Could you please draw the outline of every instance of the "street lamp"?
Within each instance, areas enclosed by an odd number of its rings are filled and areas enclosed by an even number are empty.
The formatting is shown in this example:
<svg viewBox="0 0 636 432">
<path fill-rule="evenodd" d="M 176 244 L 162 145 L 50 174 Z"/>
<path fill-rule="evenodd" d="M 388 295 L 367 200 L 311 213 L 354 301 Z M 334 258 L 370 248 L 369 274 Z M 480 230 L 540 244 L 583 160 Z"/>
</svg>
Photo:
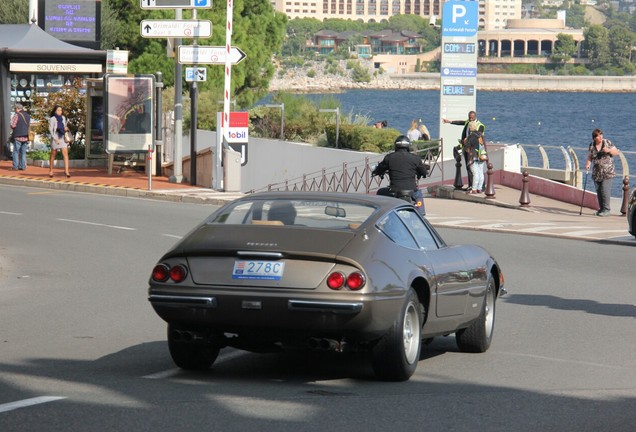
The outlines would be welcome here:
<svg viewBox="0 0 636 432">
<path fill-rule="evenodd" d="M 284 103 L 279 103 L 281 104 L 266 104 L 265 106 L 269 108 L 280 108 L 281 110 L 281 120 L 280 135 L 280 139 L 284 141 Z"/>
<path fill-rule="evenodd" d="M 339 130 L 340 116 L 339 107 L 338 107 L 334 109 L 319 109 L 319 112 L 334 112 L 336 115 L 336 148 L 339 148 Z"/>
</svg>

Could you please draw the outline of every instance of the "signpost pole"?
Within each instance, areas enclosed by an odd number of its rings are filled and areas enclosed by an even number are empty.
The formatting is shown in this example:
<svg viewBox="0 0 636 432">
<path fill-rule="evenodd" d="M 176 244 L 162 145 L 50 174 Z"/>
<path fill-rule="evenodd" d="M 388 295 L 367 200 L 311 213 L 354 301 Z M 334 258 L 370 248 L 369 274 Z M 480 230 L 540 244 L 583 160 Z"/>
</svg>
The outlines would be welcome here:
<svg viewBox="0 0 636 432">
<path fill-rule="evenodd" d="M 163 143 L 163 122 L 162 124 L 163 117 L 162 94 L 163 85 L 162 76 L 162 72 L 158 71 L 155 73 L 156 77 L 156 93 L 155 97 L 156 101 L 155 105 L 156 109 L 155 116 L 156 121 L 155 138 L 155 147 L 154 145 L 155 154 L 156 168 L 155 175 L 162 176 L 162 153 L 164 148 Z"/>
<path fill-rule="evenodd" d="M 190 184 L 194 186 L 197 184 L 197 162 L 196 158 L 197 154 L 197 138 L 198 114 L 197 110 L 198 106 L 198 88 L 197 81 L 196 79 L 191 82 L 190 92 L 191 106 L 190 156 Z M 197 17 L 197 10 L 193 8 L 192 14 L 195 21 Z M 197 46 L 197 39 L 195 38 L 192 45 Z"/>
<path fill-rule="evenodd" d="M 183 183 L 182 164 L 182 142 L 183 128 L 182 95 L 182 66 L 179 62 L 175 62 L 175 104 L 174 111 L 175 119 L 174 142 L 173 173 L 169 180 L 171 183 Z M 182 19 L 182 9 L 179 8 L 175 9 L 176 19 Z M 181 45 L 182 39 L 178 37 L 175 41 L 175 45 L 177 46 Z"/>
<path fill-rule="evenodd" d="M 231 87 L 231 48 L 233 9 L 233 0 L 227 0 L 227 8 L 226 15 L 227 19 L 226 32 L 226 44 L 225 67 L 224 96 L 223 119 L 222 126 L 223 148 L 228 148 L 228 136 L 230 111 Z M 217 156 L 222 158 L 222 153 L 221 149 L 217 149 L 221 153 Z M 223 174 L 217 171 L 216 175 Z M 228 179 L 224 179 L 225 182 Z"/>
</svg>

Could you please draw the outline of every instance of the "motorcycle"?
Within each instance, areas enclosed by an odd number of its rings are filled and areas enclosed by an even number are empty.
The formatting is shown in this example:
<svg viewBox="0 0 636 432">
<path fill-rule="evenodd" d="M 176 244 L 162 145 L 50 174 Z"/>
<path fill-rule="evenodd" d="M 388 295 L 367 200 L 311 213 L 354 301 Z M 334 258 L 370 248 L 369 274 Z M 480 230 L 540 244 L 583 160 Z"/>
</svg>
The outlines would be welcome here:
<svg viewBox="0 0 636 432">
<path fill-rule="evenodd" d="M 425 216 L 424 198 L 423 193 L 419 188 L 415 190 L 393 190 L 389 187 L 382 187 L 377 190 L 376 195 L 386 196 L 390 196 L 396 198 L 401 199 L 410 203 L 415 207 L 422 216 Z M 378 175 L 383 180 L 385 175 Z M 373 178 L 376 175 L 372 175 Z"/>
</svg>

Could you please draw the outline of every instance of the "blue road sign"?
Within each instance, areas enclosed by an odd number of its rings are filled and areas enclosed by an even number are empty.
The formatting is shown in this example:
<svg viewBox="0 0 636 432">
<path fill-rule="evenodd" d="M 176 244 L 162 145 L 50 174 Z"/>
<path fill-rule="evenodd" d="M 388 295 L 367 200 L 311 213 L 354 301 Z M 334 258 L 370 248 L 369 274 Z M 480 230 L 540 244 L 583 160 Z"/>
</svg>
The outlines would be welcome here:
<svg viewBox="0 0 636 432">
<path fill-rule="evenodd" d="M 477 34 L 478 26 L 478 1 L 472 1 L 452 0 L 445 3 L 443 7 L 442 22 L 442 36 L 473 36 Z"/>
</svg>

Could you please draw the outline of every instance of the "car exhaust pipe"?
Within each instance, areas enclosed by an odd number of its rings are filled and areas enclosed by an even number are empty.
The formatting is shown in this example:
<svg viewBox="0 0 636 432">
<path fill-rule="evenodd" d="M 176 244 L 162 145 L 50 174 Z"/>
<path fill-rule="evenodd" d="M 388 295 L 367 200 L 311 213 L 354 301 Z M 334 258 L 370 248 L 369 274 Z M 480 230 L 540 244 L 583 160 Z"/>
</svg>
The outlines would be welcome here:
<svg viewBox="0 0 636 432">
<path fill-rule="evenodd" d="M 338 341 L 331 339 L 327 339 L 325 338 L 320 340 L 319 345 L 322 350 L 333 351 L 339 350 L 338 349 L 339 345 L 340 345 Z"/>
<path fill-rule="evenodd" d="M 310 349 L 329 351 L 342 352 L 344 348 L 345 342 L 327 338 L 308 338 L 308 345 Z"/>
</svg>

